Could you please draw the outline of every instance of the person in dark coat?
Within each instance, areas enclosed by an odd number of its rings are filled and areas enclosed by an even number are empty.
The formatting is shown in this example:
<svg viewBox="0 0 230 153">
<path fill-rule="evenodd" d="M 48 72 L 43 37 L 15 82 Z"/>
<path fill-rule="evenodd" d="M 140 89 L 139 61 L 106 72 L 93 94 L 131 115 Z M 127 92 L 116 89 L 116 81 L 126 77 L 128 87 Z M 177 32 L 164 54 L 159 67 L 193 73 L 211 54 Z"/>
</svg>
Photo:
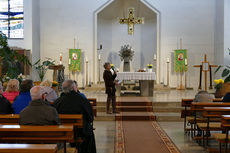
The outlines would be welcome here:
<svg viewBox="0 0 230 153">
<path fill-rule="evenodd" d="M 83 131 L 79 131 L 77 132 L 78 136 L 84 137 L 83 138 L 83 142 L 80 147 L 79 149 L 79 153 L 96 153 L 96 149 L 95 140 L 93 129 L 93 124 L 94 116 L 92 108 L 89 101 L 85 98 L 79 93 L 75 91 L 76 87 L 76 84 L 71 80 L 67 80 L 62 83 L 63 92 L 59 98 L 54 102 L 54 106 L 57 110 L 59 114 L 82 114 L 83 116 Z"/>
<path fill-rule="evenodd" d="M 222 102 L 230 102 L 230 92 L 226 93 L 222 100 Z"/>
<path fill-rule="evenodd" d="M 110 104 L 112 100 L 112 103 L 113 113 L 117 113 L 116 108 L 116 90 L 115 86 L 116 84 L 115 79 L 117 75 L 115 71 L 113 70 L 114 73 L 112 74 L 111 70 L 111 66 L 110 63 L 105 63 L 104 65 L 105 71 L 104 69 L 103 77 L 105 84 L 106 91 L 107 97 L 107 106 L 106 108 L 107 114 L 111 114 L 110 109 Z"/>
<path fill-rule="evenodd" d="M 51 106 L 50 106 L 44 101 L 45 97 L 45 94 L 41 86 L 34 86 L 30 91 L 30 95 L 31 93 L 32 100 L 29 105 L 20 112 L 20 116 L 19 123 L 21 125 L 58 125 L 60 124 L 60 120 L 57 112 L 56 109 Z"/>
<path fill-rule="evenodd" d="M 10 102 L 2 95 L 3 93 L 3 87 L 1 81 L 0 84 L 0 114 L 13 114 L 14 112 Z"/>
</svg>

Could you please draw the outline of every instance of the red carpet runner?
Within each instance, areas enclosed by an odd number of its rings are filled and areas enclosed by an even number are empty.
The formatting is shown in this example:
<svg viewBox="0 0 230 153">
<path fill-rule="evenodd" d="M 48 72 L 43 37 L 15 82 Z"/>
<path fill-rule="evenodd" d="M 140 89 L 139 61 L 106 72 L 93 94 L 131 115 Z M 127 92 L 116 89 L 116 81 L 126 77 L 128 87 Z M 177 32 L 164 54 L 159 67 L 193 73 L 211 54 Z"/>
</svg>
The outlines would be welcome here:
<svg viewBox="0 0 230 153">
<path fill-rule="evenodd" d="M 167 135 L 161 128 L 155 120 L 154 114 L 152 110 L 152 103 L 147 98 L 141 97 L 118 97 L 118 109 L 121 113 L 116 116 L 116 136 L 115 153 L 179 153 L 179 150 L 177 148 Z"/>
</svg>

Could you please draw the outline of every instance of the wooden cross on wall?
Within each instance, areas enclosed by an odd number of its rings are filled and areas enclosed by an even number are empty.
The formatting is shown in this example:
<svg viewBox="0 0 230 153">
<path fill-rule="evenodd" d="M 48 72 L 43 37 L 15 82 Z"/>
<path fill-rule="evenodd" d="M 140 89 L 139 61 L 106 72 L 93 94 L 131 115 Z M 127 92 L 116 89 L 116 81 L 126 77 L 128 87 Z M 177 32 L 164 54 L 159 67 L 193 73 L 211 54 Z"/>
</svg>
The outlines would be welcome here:
<svg viewBox="0 0 230 153">
<path fill-rule="evenodd" d="M 214 88 L 212 86 L 212 67 L 217 67 L 217 65 L 210 65 L 208 61 L 207 60 L 207 56 L 205 53 L 204 60 L 201 65 L 194 65 L 194 67 L 200 68 L 200 76 L 199 85 L 199 89 L 202 89 L 202 72 L 204 72 L 205 76 L 205 91 L 207 91 L 207 75 L 209 71 L 210 73 L 210 85 L 209 89 L 210 89 Z"/>
<path fill-rule="evenodd" d="M 120 24 L 128 24 L 128 33 L 129 35 L 133 35 L 134 33 L 134 24 L 142 24 L 144 23 L 144 19 L 142 18 L 135 18 L 134 15 L 134 8 L 129 8 L 129 17 L 127 18 L 121 18 L 119 21 Z"/>
</svg>

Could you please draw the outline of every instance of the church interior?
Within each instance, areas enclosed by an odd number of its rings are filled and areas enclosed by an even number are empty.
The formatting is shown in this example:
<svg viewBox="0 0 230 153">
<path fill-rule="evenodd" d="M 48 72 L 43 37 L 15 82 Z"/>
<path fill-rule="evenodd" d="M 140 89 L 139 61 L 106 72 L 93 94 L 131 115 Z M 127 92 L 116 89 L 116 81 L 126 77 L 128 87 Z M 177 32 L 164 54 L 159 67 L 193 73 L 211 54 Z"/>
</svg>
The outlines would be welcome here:
<svg viewBox="0 0 230 153">
<path fill-rule="evenodd" d="M 230 121 L 230 0 L 99 0 L 0 0 L 0 153 L 117 153 L 230 153 L 229 138 Z"/>
</svg>

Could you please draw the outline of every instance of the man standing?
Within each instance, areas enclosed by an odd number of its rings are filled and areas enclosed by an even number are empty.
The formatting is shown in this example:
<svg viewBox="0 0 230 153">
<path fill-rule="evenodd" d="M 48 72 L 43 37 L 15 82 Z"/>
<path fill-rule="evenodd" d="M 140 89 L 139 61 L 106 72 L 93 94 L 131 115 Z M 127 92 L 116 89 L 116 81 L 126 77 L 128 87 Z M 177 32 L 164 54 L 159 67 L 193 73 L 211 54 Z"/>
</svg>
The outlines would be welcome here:
<svg viewBox="0 0 230 153">
<path fill-rule="evenodd" d="M 28 106 L 20 112 L 20 117 L 19 124 L 22 125 L 58 125 L 60 124 L 60 120 L 57 112 L 56 109 L 51 106 L 50 106 L 44 101 L 45 97 L 45 94 L 41 86 L 34 86 L 30 91 L 31 96 L 32 100 Z"/>
<path fill-rule="evenodd" d="M 117 75 L 115 71 L 113 70 L 114 71 L 113 75 L 111 71 L 111 67 L 110 63 L 105 63 L 104 66 L 105 69 L 103 75 L 104 80 L 105 84 L 106 91 L 107 97 L 107 114 L 111 114 L 110 109 L 110 104 L 112 100 L 112 103 L 113 113 L 117 113 L 116 108 L 116 94 L 115 96 L 116 90 L 115 86 L 116 84 L 115 79 Z"/>
</svg>

